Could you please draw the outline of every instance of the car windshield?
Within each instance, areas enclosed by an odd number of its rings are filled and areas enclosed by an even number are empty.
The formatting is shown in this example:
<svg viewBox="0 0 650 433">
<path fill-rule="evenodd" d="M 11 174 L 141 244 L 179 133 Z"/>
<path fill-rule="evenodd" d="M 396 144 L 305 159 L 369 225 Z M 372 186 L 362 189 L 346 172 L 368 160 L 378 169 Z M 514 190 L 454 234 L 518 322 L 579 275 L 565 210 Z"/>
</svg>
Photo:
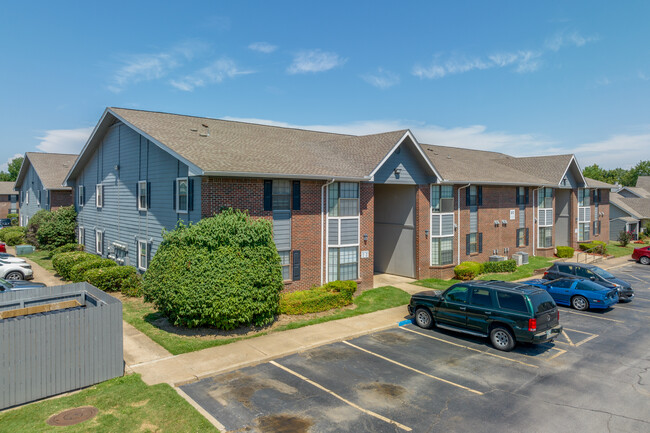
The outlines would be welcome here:
<svg viewBox="0 0 650 433">
<path fill-rule="evenodd" d="M 616 278 L 612 274 L 600 268 L 594 267 L 595 268 L 591 268 L 590 270 L 595 273 L 599 276 L 605 279 L 611 279 Z"/>
<path fill-rule="evenodd" d="M 582 281 L 578 283 L 577 288 L 581 290 L 588 291 L 600 291 L 605 289 L 604 287 L 599 284 L 589 281 Z"/>
<path fill-rule="evenodd" d="M 553 309 L 556 305 L 552 298 L 548 293 L 544 291 L 540 291 L 529 295 L 530 300 L 535 314 L 540 314 L 548 311 Z"/>
<path fill-rule="evenodd" d="M 3 290 L 8 290 L 12 288 L 13 286 L 12 284 L 5 280 L 1 278 L 0 279 L 0 288 Z"/>
</svg>

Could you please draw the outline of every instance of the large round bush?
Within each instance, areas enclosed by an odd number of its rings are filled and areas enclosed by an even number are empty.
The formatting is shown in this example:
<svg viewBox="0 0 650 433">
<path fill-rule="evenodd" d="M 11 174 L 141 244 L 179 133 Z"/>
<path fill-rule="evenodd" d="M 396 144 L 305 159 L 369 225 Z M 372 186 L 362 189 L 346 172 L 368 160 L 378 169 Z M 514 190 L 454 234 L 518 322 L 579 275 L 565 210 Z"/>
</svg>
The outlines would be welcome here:
<svg viewBox="0 0 650 433">
<path fill-rule="evenodd" d="M 73 252 L 67 252 L 54 255 L 52 259 L 52 265 L 59 276 L 66 280 L 70 280 L 70 272 L 72 267 L 78 263 L 88 260 L 93 260 L 99 258 L 96 255 L 81 251 L 77 251 Z"/>
<path fill-rule="evenodd" d="M 144 277 L 145 300 L 153 302 L 174 324 L 190 327 L 211 326 L 223 329 L 231 329 L 249 324 L 260 325 L 270 323 L 278 312 L 279 294 L 283 287 L 280 260 L 272 236 L 272 225 L 268 220 L 254 220 L 240 211 L 228 209 L 213 217 L 203 219 L 196 224 L 188 227 L 180 225 L 173 231 L 167 232 Z"/>
<path fill-rule="evenodd" d="M 87 271 L 91 269 L 102 268 L 114 267 L 118 266 L 117 263 L 110 259 L 102 258 L 95 256 L 95 258 L 82 261 L 72 266 L 69 273 L 70 280 L 73 282 L 80 282 L 85 281 L 84 275 Z"/>
<path fill-rule="evenodd" d="M 95 268 L 89 270 L 84 273 L 84 280 L 103 291 L 119 291 L 130 296 L 140 296 L 142 292 L 142 283 L 141 278 L 136 269 L 132 266 L 111 266 L 107 267 Z"/>
</svg>

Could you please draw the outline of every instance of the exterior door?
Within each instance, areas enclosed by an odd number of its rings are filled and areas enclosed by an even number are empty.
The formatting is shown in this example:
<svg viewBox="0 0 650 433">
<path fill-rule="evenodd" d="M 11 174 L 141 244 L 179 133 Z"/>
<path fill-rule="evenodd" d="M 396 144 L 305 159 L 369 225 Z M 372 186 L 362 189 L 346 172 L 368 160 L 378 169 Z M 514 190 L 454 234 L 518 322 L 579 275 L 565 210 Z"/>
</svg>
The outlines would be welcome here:
<svg viewBox="0 0 650 433">
<path fill-rule="evenodd" d="M 383 185 L 375 184 L 374 258 L 374 268 L 375 272 L 392 274 L 415 278 L 415 209 L 416 187 L 408 185 Z"/>
<path fill-rule="evenodd" d="M 571 190 L 559 189 L 555 189 L 555 214 L 556 218 L 555 223 L 555 246 L 570 246 L 570 242 L 572 238 L 570 232 L 571 228 L 570 219 L 570 208 Z"/>
</svg>

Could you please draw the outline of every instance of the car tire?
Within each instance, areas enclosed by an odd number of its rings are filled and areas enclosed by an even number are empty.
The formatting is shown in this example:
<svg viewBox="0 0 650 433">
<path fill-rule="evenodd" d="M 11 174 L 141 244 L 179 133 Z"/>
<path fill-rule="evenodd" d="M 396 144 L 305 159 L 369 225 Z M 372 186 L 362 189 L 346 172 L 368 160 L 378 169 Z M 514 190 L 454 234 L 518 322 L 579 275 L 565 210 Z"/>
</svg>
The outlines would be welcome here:
<svg viewBox="0 0 650 433">
<path fill-rule="evenodd" d="M 24 280 L 24 275 L 19 271 L 11 271 L 5 275 L 5 279 L 11 281 L 20 280 Z"/>
<path fill-rule="evenodd" d="M 650 263 L 650 257 L 644 256 L 642 256 L 639 260 L 640 263 L 644 265 L 649 265 Z"/>
<path fill-rule="evenodd" d="M 433 318 L 430 311 L 426 308 L 418 308 L 415 312 L 415 323 L 420 327 L 424 329 L 429 329 L 433 327 Z"/>
<path fill-rule="evenodd" d="M 588 309 L 589 308 L 589 304 L 588 300 L 584 297 L 580 295 L 577 295 L 572 298 L 571 299 L 571 306 L 575 309 L 579 311 L 584 311 Z"/>
<path fill-rule="evenodd" d="M 506 351 L 511 351 L 515 346 L 516 342 L 514 337 L 511 331 L 504 327 L 496 327 L 491 330 L 490 335 L 490 339 L 492 344 L 497 350 Z"/>
</svg>

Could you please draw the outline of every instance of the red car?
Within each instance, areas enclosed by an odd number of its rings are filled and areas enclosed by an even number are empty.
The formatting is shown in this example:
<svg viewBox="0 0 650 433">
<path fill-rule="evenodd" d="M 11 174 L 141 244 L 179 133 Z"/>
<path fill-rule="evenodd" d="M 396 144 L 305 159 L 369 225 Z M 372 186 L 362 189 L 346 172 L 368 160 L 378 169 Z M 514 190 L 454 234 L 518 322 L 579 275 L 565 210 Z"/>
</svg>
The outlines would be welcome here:
<svg viewBox="0 0 650 433">
<path fill-rule="evenodd" d="M 633 259 L 641 263 L 646 265 L 650 264 L 650 246 L 646 246 L 648 247 L 635 248 L 632 254 L 632 259 Z"/>
<path fill-rule="evenodd" d="M 6 246 L 4 242 L 0 242 L 0 253 L 6 253 Z"/>
</svg>

